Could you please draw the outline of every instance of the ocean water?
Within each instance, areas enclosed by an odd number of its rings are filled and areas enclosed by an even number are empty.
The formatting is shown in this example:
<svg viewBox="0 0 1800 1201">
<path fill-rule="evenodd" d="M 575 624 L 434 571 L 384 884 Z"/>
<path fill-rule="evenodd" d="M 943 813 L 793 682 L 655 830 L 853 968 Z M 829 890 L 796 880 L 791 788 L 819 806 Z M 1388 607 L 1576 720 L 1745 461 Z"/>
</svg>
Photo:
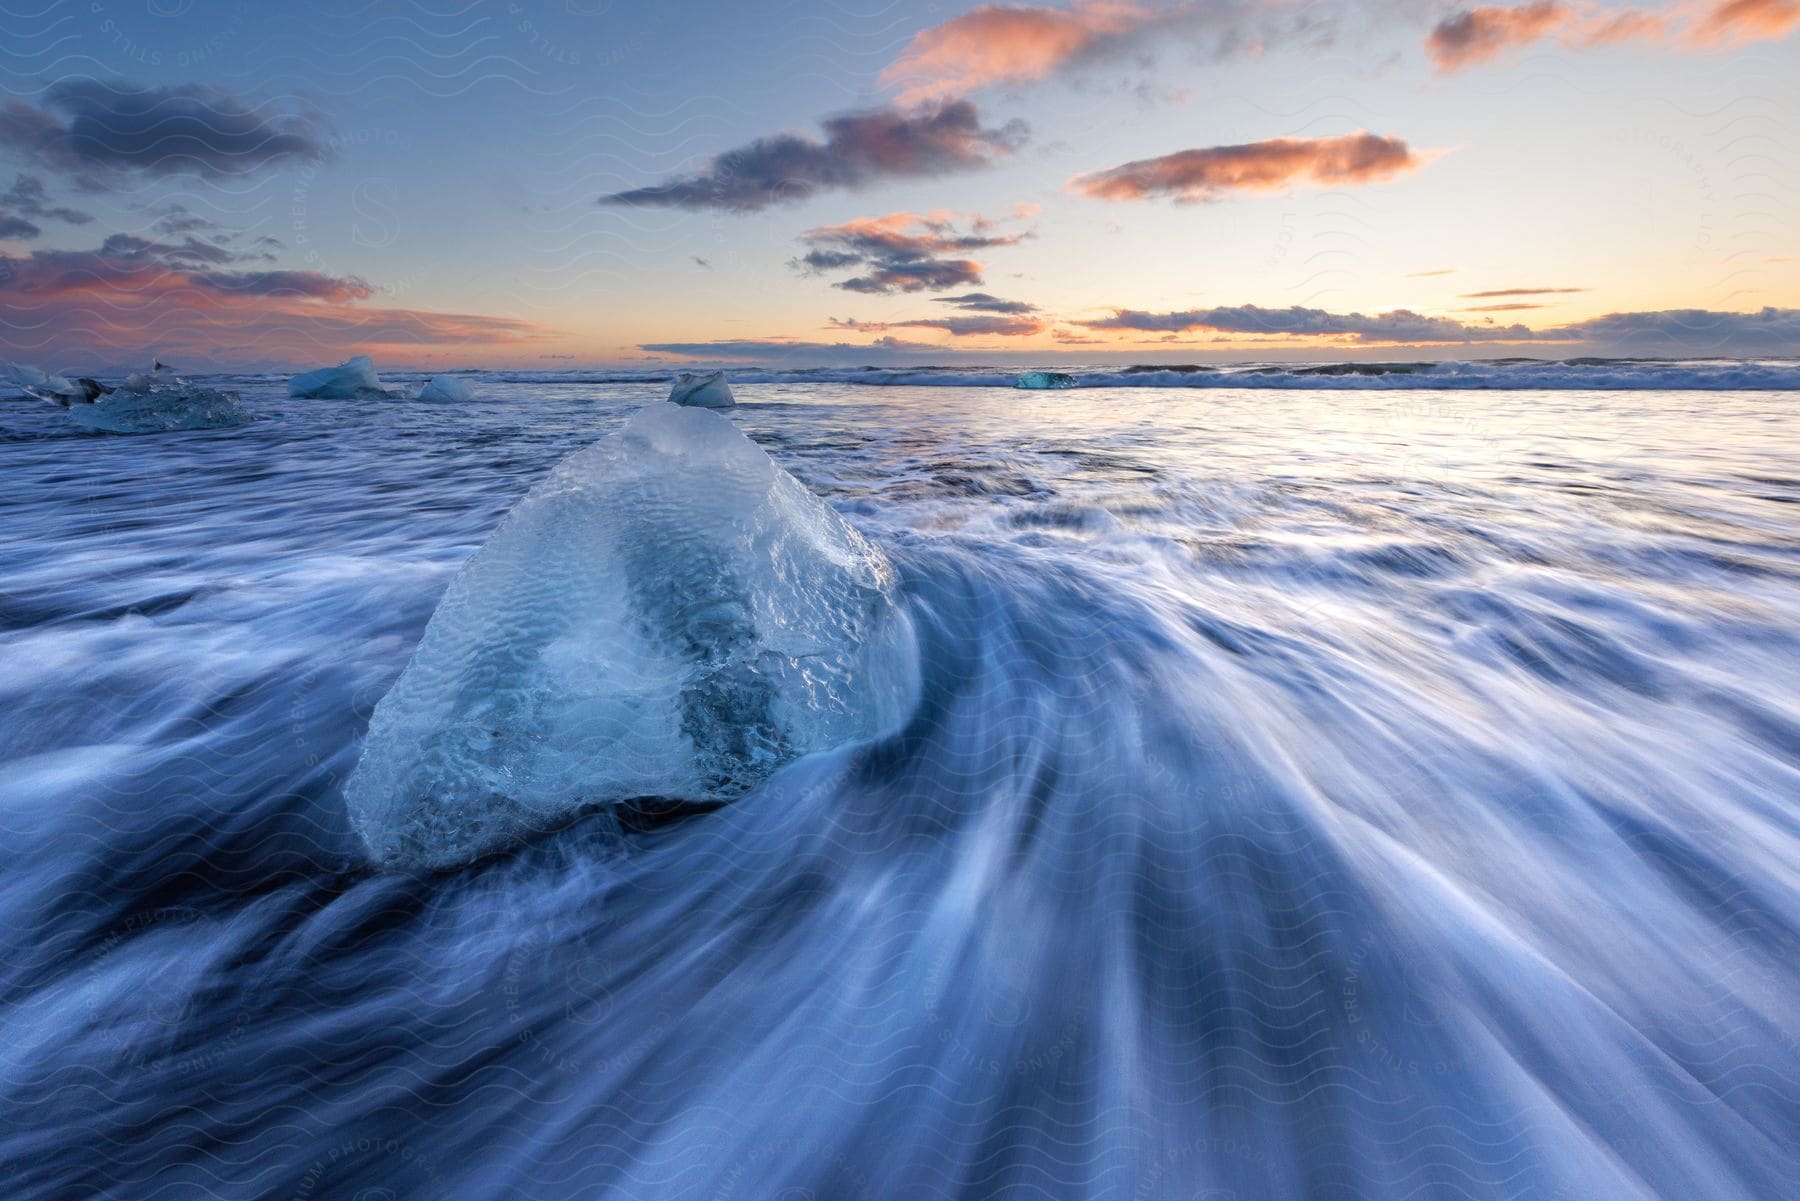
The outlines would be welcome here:
<svg viewBox="0 0 1800 1201">
<path fill-rule="evenodd" d="M 1162 1198 L 1206 1201 L 1784 1199 L 1800 1195 L 1800 420 L 1791 363 L 1462 370 L 1313 377 L 1014 393 L 956 376 L 740 375 L 732 421 L 888 556 L 916 631 L 920 694 L 897 734 L 803 758 L 711 813 L 581 814 L 463 869 L 373 871 L 342 799 L 374 706 L 399 676 L 456 570 L 550 467 L 667 392 L 650 374 L 473 376 L 474 404 L 288 400 L 280 378 L 223 379 L 261 419 L 238 429 L 126 437 L 87 433 L 50 405 L 0 401 L 0 1181 L 8 1198 L 729 1198 Z"/>
</svg>

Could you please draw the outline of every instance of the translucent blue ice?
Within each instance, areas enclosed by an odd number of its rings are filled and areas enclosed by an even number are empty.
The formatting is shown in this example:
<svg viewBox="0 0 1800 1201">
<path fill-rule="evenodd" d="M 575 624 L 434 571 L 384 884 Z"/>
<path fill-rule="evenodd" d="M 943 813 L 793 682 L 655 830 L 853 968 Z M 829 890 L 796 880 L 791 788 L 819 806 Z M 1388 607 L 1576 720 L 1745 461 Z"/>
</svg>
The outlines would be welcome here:
<svg viewBox="0 0 1800 1201">
<path fill-rule="evenodd" d="M 908 712 L 916 667 L 910 621 L 895 597 L 895 575 L 883 555 L 720 415 L 659 403 L 640 411 L 622 431 L 568 457 L 521 502 L 452 583 L 405 672 L 375 711 L 361 761 L 346 787 L 351 818 L 376 859 L 408 867 L 458 863 L 585 809 L 634 798 L 725 800 L 740 795 L 795 757 L 879 735 Z"/>
<path fill-rule="evenodd" d="M 720 409 L 735 407 L 736 402 L 725 373 L 719 371 L 710 373 L 679 373 L 673 382 L 669 398 L 672 403 L 683 406 Z"/>
<path fill-rule="evenodd" d="M 1065 373 L 1053 372 L 1036 371 L 1025 373 L 1019 376 L 1015 386 L 1022 389 L 1036 390 L 1072 388 L 1077 384 L 1076 377 Z"/>
<path fill-rule="evenodd" d="M 418 399 L 423 401 L 449 403 L 471 403 L 474 399 L 474 395 L 466 380 L 458 376 L 434 376 L 420 391 Z"/>
<path fill-rule="evenodd" d="M 358 355 L 335 367 L 324 367 L 297 375 L 290 380 L 289 395 L 296 398 L 319 399 L 361 399 L 384 398 L 390 395 L 376 374 L 370 356 Z"/>
</svg>

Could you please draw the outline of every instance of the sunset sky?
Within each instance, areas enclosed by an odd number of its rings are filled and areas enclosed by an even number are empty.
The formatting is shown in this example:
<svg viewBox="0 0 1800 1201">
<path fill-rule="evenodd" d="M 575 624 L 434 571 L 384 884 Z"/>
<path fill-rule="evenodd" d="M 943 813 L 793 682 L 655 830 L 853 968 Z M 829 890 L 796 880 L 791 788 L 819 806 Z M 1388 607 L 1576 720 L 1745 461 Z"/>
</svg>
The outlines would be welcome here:
<svg viewBox="0 0 1800 1201">
<path fill-rule="evenodd" d="M 199 0 L 51 0 L 0 16 L 0 356 L 70 371 L 163 357 L 192 367 L 310 365 L 367 350 L 385 367 L 721 363 L 1202 362 L 1222 360 L 1800 354 L 1800 1 L 1712 0 L 1663 6 L 1237 3 L 644 5 L 617 0 L 252 6 Z"/>
</svg>

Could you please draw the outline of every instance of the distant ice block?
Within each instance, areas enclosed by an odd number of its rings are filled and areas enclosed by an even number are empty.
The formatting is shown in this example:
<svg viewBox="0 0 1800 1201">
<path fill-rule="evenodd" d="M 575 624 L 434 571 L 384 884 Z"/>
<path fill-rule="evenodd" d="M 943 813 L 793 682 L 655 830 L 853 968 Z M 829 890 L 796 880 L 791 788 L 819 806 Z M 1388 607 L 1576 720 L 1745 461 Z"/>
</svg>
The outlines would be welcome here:
<svg viewBox="0 0 1800 1201">
<path fill-rule="evenodd" d="M 165 369 L 151 374 L 132 373 L 119 387 L 104 392 L 91 401 L 71 403 L 68 414 L 79 425 L 100 432 L 134 434 L 229 428 L 254 419 L 234 393 L 191 385 Z"/>
<path fill-rule="evenodd" d="M 671 404 L 652 404 L 616 434 L 566 458 L 514 508 L 447 590 L 407 668 L 373 714 L 362 757 L 345 786 L 350 819 L 377 861 L 403 867 L 458 865 L 583 810 L 637 798 L 724 800 L 739 796 L 793 758 L 889 732 L 906 718 L 917 688 L 916 642 L 887 559 L 721 415 Z"/>
<path fill-rule="evenodd" d="M 474 401 L 474 395 L 466 380 L 458 376 L 436 376 L 431 378 L 418 395 L 418 400 L 432 402 L 467 403 Z"/>
<path fill-rule="evenodd" d="M 1066 373 L 1035 371 L 1025 373 L 1019 376 L 1015 384 L 1016 388 L 1034 390 L 1073 388 L 1078 382 L 1075 376 Z"/>
<path fill-rule="evenodd" d="M 321 368 L 294 376 L 289 383 L 289 395 L 295 398 L 318 399 L 380 399 L 392 395 L 382 384 L 375 372 L 372 361 L 368 355 L 357 355 L 338 366 Z"/>
<path fill-rule="evenodd" d="M 9 363 L 6 369 L 8 378 L 26 394 L 38 399 L 50 400 L 64 404 L 83 397 L 83 390 L 65 377 L 49 374 L 34 366 L 18 363 Z"/>
<path fill-rule="evenodd" d="M 735 399 L 724 371 L 709 373 L 680 373 L 675 377 L 669 398 L 670 402 L 681 406 L 719 409 L 735 407 Z"/>
</svg>

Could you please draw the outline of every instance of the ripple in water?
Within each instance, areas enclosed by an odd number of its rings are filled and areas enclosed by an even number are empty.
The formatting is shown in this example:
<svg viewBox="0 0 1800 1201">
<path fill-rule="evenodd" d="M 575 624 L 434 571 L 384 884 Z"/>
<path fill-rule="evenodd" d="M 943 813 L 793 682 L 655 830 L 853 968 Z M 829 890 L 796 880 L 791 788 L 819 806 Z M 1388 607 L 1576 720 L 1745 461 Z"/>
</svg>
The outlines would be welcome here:
<svg viewBox="0 0 1800 1201">
<path fill-rule="evenodd" d="M 262 421 L 231 431 L 100 439 L 26 406 L 0 412 L 10 539 L 0 547 L 0 931 L 0 1173 L 15 1196 L 564 1197 L 1698 1198 L 1774 1200 L 1800 1193 L 1800 852 L 1800 540 L 1791 398 L 1774 393 L 1058 392 L 748 383 L 732 419 L 887 557 L 917 644 L 917 700 L 895 728 L 796 759 L 710 813 L 595 811 L 454 872 L 372 871 L 343 799 L 374 706 L 401 675 L 450 579 L 530 487 L 664 389 L 639 383 L 491 382 L 474 406 L 291 401 L 275 383 L 236 382 Z"/>
</svg>

